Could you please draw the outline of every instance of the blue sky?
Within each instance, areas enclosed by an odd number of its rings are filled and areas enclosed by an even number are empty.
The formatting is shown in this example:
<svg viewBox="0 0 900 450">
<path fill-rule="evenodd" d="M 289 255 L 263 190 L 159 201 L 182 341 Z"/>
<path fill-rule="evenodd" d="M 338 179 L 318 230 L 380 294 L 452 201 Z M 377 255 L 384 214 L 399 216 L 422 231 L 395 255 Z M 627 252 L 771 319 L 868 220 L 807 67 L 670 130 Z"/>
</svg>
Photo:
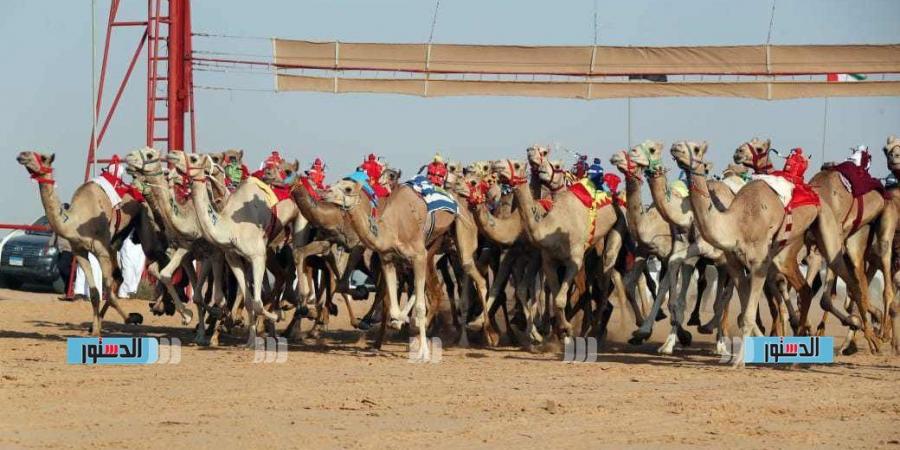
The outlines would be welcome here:
<svg viewBox="0 0 900 450">
<path fill-rule="evenodd" d="M 252 166 L 274 147 L 305 164 L 322 155 L 329 165 L 329 180 L 347 172 L 372 150 L 410 174 L 437 149 L 457 160 L 521 156 L 531 143 L 554 143 L 606 159 L 627 144 L 625 100 L 576 100 L 496 97 L 422 98 L 390 95 L 242 92 L 199 90 L 196 95 L 200 149 L 244 148 Z M 90 130 L 91 42 L 90 0 L 5 0 L 0 22 L 0 47 L 5 61 L 0 88 L 0 158 L 1 222 L 31 221 L 42 212 L 35 186 L 13 159 L 20 150 L 55 151 L 60 193 L 67 199 L 81 180 Z M 193 0 L 194 31 L 247 36 L 378 42 L 422 42 L 428 39 L 435 2 L 422 0 L 363 0 L 265 1 Z M 771 102 L 754 100 L 677 98 L 671 99 L 635 99 L 632 103 L 632 140 L 708 139 L 714 163 L 721 169 L 737 145 L 753 136 L 770 136 L 776 148 L 804 147 L 820 159 L 824 98 Z M 597 1 L 600 45 L 716 45 L 765 43 L 772 1 L 693 0 L 689 1 Z M 434 42 L 501 44 L 592 44 L 594 0 L 556 1 L 492 0 L 441 0 Z M 900 43 L 900 2 L 892 0 L 778 0 L 772 44 Z M 864 142 L 878 151 L 889 134 L 900 134 L 900 98 L 831 98 L 826 141 L 828 159 L 843 158 L 849 146 Z M 144 61 L 143 57 L 101 150 L 102 157 L 144 145 Z M 272 46 L 264 39 L 195 38 L 195 50 L 269 55 Z M 196 73 L 195 84 L 271 90 L 274 81 L 264 74 Z M 120 77 L 139 35 L 134 31 L 122 31 L 111 50 L 114 82 Z M 123 0 L 123 17 L 141 18 L 147 8 L 144 0 Z M 102 44 L 108 1 L 97 0 L 98 45 Z M 875 155 L 874 173 L 886 174 L 880 151 Z"/>
</svg>

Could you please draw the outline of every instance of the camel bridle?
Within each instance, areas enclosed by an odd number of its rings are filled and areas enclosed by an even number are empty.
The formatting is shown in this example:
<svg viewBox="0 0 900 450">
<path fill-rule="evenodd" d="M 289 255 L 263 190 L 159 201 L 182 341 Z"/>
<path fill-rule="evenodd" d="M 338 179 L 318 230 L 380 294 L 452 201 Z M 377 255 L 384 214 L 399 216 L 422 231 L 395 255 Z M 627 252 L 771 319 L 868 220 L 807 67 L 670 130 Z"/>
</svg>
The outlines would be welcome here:
<svg viewBox="0 0 900 450">
<path fill-rule="evenodd" d="M 511 160 L 506 160 L 507 165 L 510 172 L 510 177 L 509 175 L 508 183 L 511 187 L 515 187 L 523 184 L 527 182 L 526 177 L 520 176 L 516 173 L 515 168 Z"/>
<path fill-rule="evenodd" d="M 28 169 L 30 173 L 31 178 L 40 184 L 54 184 L 54 179 L 47 177 L 53 173 L 53 168 L 44 164 L 41 155 L 36 152 L 31 152 L 31 155 L 34 161 L 37 166 L 37 170 Z"/>
</svg>

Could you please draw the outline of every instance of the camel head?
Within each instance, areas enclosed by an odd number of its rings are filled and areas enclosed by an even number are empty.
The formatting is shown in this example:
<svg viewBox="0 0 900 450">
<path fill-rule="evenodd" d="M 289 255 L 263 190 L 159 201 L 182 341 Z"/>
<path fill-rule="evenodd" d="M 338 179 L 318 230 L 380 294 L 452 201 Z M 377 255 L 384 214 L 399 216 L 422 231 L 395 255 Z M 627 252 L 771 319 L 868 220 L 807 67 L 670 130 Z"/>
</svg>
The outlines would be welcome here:
<svg viewBox="0 0 900 450">
<path fill-rule="evenodd" d="M 488 161 L 477 161 L 472 163 L 467 166 L 463 169 L 464 174 L 469 173 L 473 173 L 480 177 L 484 177 L 488 175 L 490 171 L 491 163 Z"/>
<path fill-rule="evenodd" d="M 348 210 L 354 207 L 360 203 L 360 198 L 363 194 L 360 185 L 354 181 L 349 179 L 342 179 L 330 187 L 324 196 L 324 200 Z"/>
<path fill-rule="evenodd" d="M 160 152 L 154 148 L 144 147 L 132 151 L 125 155 L 125 159 L 129 172 L 145 174 L 152 173 L 158 173 L 162 171 Z"/>
<path fill-rule="evenodd" d="M 462 164 L 458 161 L 449 161 L 446 165 L 447 171 L 447 175 L 445 181 L 445 185 L 450 185 L 455 184 L 457 180 L 461 178 L 463 174 L 463 168 Z"/>
<path fill-rule="evenodd" d="M 221 161 L 217 162 L 217 164 L 228 165 L 236 161 L 238 165 L 243 164 L 244 151 L 237 149 L 229 149 L 221 152 Z"/>
<path fill-rule="evenodd" d="M 769 162 L 769 153 L 771 146 L 771 139 L 763 140 L 754 136 L 754 138 L 740 145 L 735 151 L 733 157 L 734 163 L 744 165 L 756 171 L 761 171 L 771 169 Z M 768 164 L 768 168 L 764 167 Z"/>
<path fill-rule="evenodd" d="M 203 180 L 214 171 L 214 164 L 210 155 L 206 154 L 187 153 L 179 151 L 170 151 L 167 155 L 167 160 L 175 168 L 177 173 L 186 175 L 192 179 L 197 180 Z M 182 177 L 175 177 L 178 180 Z"/>
<path fill-rule="evenodd" d="M 639 166 L 633 158 L 624 150 L 621 150 L 614 153 L 610 159 L 610 163 L 626 176 L 626 178 L 631 177 L 640 178 L 639 172 L 643 166 Z"/>
<path fill-rule="evenodd" d="M 496 161 L 493 163 L 491 168 L 492 172 L 496 174 L 499 180 L 514 186 L 519 184 L 523 184 L 526 180 L 526 165 L 521 162 L 522 161 L 505 159 Z"/>
<path fill-rule="evenodd" d="M 396 188 L 400 181 L 402 174 L 402 170 L 385 166 L 377 182 L 381 185 L 386 187 L 392 191 Z"/>
<path fill-rule="evenodd" d="M 711 167 L 704 159 L 708 146 L 707 142 L 680 141 L 673 144 L 670 151 L 678 166 L 683 170 L 700 175 L 706 175 Z"/>
<path fill-rule="evenodd" d="M 889 170 L 893 173 L 900 173 L 900 138 L 893 136 L 888 137 L 884 150 L 883 148 L 886 157 Z"/>
<path fill-rule="evenodd" d="M 550 151 L 549 147 L 542 146 L 538 145 L 533 145 L 526 150 L 528 162 L 532 167 L 540 167 L 544 165 L 544 162 L 549 155 Z"/>
<path fill-rule="evenodd" d="M 50 179 L 48 178 L 52 172 L 52 164 L 55 158 L 55 154 L 52 153 L 48 155 L 32 151 L 20 152 L 17 158 L 17 162 L 25 167 L 33 179 L 40 181 L 42 179 Z"/>
<path fill-rule="evenodd" d="M 628 154 L 632 161 L 637 166 L 637 170 L 657 172 L 663 169 L 662 160 L 662 151 L 664 147 L 664 143 L 660 141 L 647 140 L 642 143 L 633 147 Z"/>
</svg>

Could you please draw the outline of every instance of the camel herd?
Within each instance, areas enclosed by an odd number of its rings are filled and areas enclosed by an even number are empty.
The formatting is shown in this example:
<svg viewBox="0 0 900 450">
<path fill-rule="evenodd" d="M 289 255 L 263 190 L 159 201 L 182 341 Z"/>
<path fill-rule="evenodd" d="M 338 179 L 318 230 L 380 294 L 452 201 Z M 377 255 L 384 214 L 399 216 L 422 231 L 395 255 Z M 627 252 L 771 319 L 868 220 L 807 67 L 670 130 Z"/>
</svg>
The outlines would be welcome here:
<svg viewBox="0 0 900 450">
<path fill-rule="evenodd" d="M 298 338 L 302 318 L 314 321 L 310 336 L 319 337 L 338 308 L 334 300 L 341 297 L 353 326 L 363 330 L 378 323 L 374 346 L 379 348 L 389 328 L 415 333 L 423 344 L 428 334 L 451 330 L 462 347 L 475 335 L 487 346 L 499 345 L 502 338 L 527 348 L 550 339 L 584 336 L 603 337 L 615 304 L 627 304 L 636 325 L 631 344 L 647 340 L 666 303 L 671 331 L 658 351 L 670 355 L 677 345 L 691 345 L 690 325 L 717 336 L 716 353 L 725 354 L 729 320 L 736 321 L 744 337 L 766 333 L 758 303 L 764 297 L 771 313 L 770 334 L 821 334 L 830 314 L 849 331 L 842 350 L 852 352 L 855 333 L 860 332 L 873 353 L 886 346 L 900 352 L 894 282 L 900 255 L 894 252 L 894 238 L 900 218 L 900 190 L 893 184 L 863 193 L 852 192 L 841 172 L 826 166 L 806 183 L 801 179 L 808 160 L 793 152 L 784 171 L 773 172 L 771 141 L 755 138 L 739 146 L 729 167 L 713 178 L 705 142 L 679 141 L 669 149 L 683 177 L 670 180 L 663 162 L 664 143 L 649 141 L 611 156 L 610 162 L 624 177 L 624 193 L 617 190 L 618 179 L 590 184 L 551 158 L 547 147 L 531 146 L 523 158 L 447 164 L 442 191 L 457 202 L 456 212 L 430 209 L 417 191 L 400 180 L 401 172 L 385 167 L 376 180 L 350 175 L 326 188 L 313 186 L 294 161 L 270 165 L 237 186 L 228 186 L 224 164 L 242 160 L 243 151 L 200 154 L 142 148 L 124 157 L 143 199 L 127 195 L 115 206 L 96 182 L 81 185 L 66 208 L 58 197 L 53 176 L 54 155 L 23 151 L 17 158 L 36 182 L 52 230 L 70 242 L 75 260 L 87 275 L 93 309 L 92 334 L 101 334 L 101 318 L 111 305 L 126 323 L 142 323 L 141 314 L 124 312 L 116 300 L 120 276 L 115 255 L 124 238 L 139 241 L 148 259 L 148 271 L 158 282 L 153 313 L 178 314 L 184 326 L 196 321 L 196 344 L 219 345 L 219 333 L 242 327 L 251 346 L 259 333 L 273 333 L 291 308 L 294 315 L 283 332 Z M 362 320 L 354 313 L 352 297 L 366 298 L 369 292 L 351 287 L 351 273 L 362 271 L 375 281 L 375 302 Z M 900 176 L 900 139 L 890 136 L 884 148 L 888 170 Z M 106 299 L 103 305 L 87 258 L 90 252 L 99 260 Z M 700 317 L 701 299 L 714 284 L 714 313 L 704 324 Z M 879 270 L 885 280 L 881 303 L 869 299 L 869 283 Z M 815 330 L 810 326 L 810 302 L 820 293 L 824 315 Z M 686 321 L 688 288 L 696 277 L 697 300 Z M 729 319 L 728 306 L 736 290 L 741 314 Z M 647 263 L 653 258 L 663 263 L 657 280 L 651 276 Z M 838 278 L 847 286 L 847 301 L 835 301 Z M 273 200 L 271 186 L 281 183 L 289 194 Z M 430 359 L 428 344 L 415 347 L 416 359 Z M 645 183 L 654 202 L 648 207 L 641 201 Z M 389 196 L 372 195 L 369 184 L 382 186 Z M 776 187 L 789 181 L 788 198 Z M 450 298 L 448 315 L 442 306 Z"/>
</svg>

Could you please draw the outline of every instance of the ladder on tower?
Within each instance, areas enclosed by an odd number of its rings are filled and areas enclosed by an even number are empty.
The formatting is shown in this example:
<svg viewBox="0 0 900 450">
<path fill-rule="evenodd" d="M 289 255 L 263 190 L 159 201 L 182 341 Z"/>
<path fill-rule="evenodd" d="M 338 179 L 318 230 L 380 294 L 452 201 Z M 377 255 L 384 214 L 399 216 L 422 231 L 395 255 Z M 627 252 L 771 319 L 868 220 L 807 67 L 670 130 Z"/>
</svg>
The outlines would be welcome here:
<svg viewBox="0 0 900 450">
<path fill-rule="evenodd" d="M 163 150 L 164 145 L 168 151 L 168 99 L 167 95 L 168 87 L 168 38 L 170 25 L 169 14 L 169 0 L 150 0 L 148 4 L 149 12 L 148 28 L 149 32 L 147 70 L 147 119 L 148 123 L 146 140 L 147 146 Z M 165 3 L 166 10 L 162 11 Z"/>
</svg>

